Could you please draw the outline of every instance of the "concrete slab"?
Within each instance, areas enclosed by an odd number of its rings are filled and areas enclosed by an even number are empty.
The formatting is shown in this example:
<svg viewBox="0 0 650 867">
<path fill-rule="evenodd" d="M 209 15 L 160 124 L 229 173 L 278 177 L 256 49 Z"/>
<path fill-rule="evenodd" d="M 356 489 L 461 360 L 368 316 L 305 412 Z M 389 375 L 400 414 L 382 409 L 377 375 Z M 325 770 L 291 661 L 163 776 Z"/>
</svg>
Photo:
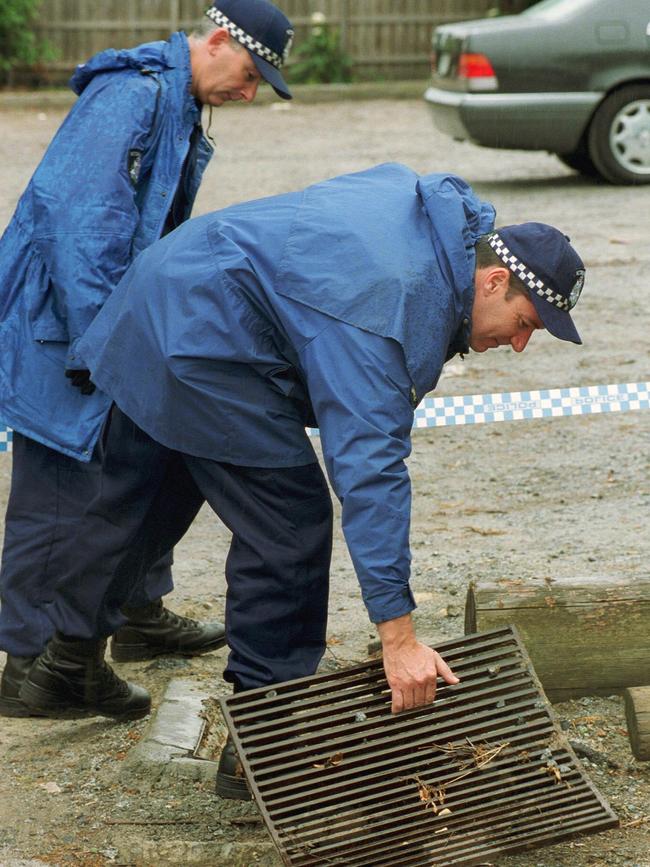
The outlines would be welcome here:
<svg viewBox="0 0 650 867">
<path fill-rule="evenodd" d="M 209 694 L 194 682 L 182 679 L 174 679 L 169 683 L 162 701 L 153 716 L 144 737 L 130 752 L 121 769 L 120 778 L 127 778 L 148 776 L 154 782 L 166 776 L 174 779 L 183 778 L 194 780 L 210 780 L 216 777 L 217 763 L 193 756 L 200 743 L 205 722 L 203 716 L 203 702 L 209 698 Z"/>
</svg>

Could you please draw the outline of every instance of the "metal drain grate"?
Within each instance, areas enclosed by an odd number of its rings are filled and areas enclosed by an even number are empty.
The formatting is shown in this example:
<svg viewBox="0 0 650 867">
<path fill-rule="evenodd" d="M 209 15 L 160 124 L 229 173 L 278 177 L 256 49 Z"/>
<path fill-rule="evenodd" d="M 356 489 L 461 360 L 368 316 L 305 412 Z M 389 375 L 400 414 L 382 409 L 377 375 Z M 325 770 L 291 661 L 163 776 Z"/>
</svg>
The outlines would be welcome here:
<svg viewBox="0 0 650 867">
<path fill-rule="evenodd" d="M 586 776 L 557 723 L 515 630 L 507 628 L 445 642 L 437 647 L 462 681 L 456 686 L 439 685 L 435 705 L 396 715 L 390 713 L 390 696 L 380 660 L 346 670 L 283 683 L 270 690 L 255 690 L 220 700 L 222 711 L 238 750 L 255 799 L 286 865 L 343 865 L 347 867 L 403 867 L 481 864 L 495 855 L 553 843 L 568 836 L 596 832 L 619 824 L 614 813 Z"/>
</svg>

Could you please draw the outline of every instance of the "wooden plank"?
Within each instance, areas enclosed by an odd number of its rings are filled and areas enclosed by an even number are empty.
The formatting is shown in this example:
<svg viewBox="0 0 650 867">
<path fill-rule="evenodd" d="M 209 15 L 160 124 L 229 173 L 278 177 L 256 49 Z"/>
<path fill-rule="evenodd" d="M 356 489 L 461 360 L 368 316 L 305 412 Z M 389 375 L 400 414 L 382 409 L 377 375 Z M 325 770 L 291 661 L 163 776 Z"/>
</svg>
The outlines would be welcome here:
<svg viewBox="0 0 650 867">
<path fill-rule="evenodd" d="M 549 581 L 525 581 L 520 579 L 473 583 L 466 594 L 465 631 L 470 633 L 513 624 L 518 628 L 547 694 L 552 701 L 583 695 L 620 693 L 627 687 L 650 685 L 650 577 L 638 577 L 634 581 L 608 576 L 591 576 Z"/>
<path fill-rule="evenodd" d="M 624 691 L 627 724 L 629 738 L 633 754 L 638 759 L 644 761 L 650 761 L 650 687 L 637 687 L 628 689 Z"/>
</svg>

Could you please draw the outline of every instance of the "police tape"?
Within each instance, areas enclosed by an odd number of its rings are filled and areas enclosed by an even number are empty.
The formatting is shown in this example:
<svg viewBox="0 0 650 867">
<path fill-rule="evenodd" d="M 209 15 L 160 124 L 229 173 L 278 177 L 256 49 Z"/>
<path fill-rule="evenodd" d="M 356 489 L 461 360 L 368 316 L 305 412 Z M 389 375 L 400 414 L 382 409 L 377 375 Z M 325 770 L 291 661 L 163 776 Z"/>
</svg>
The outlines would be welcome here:
<svg viewBox="0 0 650 867">
<path fill-rule="evenodd" d="M 415 409 L 413 429 L 500 422 L 544 418 L 553 418 L 650 409 L 650 381 L 642 382 L 522 391 L 426 398 Z M 7 428 L 0 428 L 0 451 L 11 451 L 12 431 Z M 310 436 L 318 436 L 318 429 L 309 429 Z"/>
<path fill-rule="evenodd" d="M 551 418 L 650 409 L 650 382 L 644 382 L 547 389 L 529 391 L 468 395 L 449 397 L 425 398 L 415 410 L 414 428 L 423 428 L 453 425 L 476 424 L 542 418 Z"/>
<path fill-rule="evenodd" d="M 650 409 L 650 382 L 644 382 L 574 387 L 523 391 L 425 398 L 415 410 L 413 429 L 500 422 L 544 418 L 551 418 Z M 314 429 L 309 432 L 317 437 L 318 431 Z"/>
</svg>

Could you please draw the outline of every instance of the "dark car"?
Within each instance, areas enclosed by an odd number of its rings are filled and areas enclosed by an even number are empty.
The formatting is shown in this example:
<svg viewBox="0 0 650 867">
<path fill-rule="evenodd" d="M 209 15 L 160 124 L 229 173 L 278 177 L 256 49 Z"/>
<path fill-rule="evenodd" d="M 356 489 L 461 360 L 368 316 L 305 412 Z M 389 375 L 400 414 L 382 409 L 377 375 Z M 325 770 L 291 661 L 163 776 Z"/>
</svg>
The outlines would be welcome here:
<svg viewBox="0 0 650 867">
<path fill-rule="evenodd" d="M 485 147 L 551 151 L 570 167 L 588 175 L 600 175 L 614 184 L 650 184 L 650 0 L 543 0 L 519 14 L 440 26 L 433 33 L 432 82 L 425 95 L 437 128 L 458 140 L 470 140 Z"/>
</svg>

